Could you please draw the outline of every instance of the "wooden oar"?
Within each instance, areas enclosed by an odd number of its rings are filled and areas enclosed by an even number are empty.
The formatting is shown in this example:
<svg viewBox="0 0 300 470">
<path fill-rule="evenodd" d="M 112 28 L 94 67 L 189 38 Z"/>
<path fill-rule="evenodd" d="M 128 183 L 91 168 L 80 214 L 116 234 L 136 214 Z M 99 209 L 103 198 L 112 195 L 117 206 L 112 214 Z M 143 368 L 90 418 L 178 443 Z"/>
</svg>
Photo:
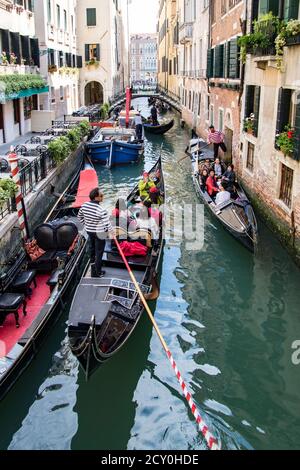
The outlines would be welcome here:
<svg viewBox="0 0 300 470">
<path fill-rule="evenodd" d="M 207 149 L 205 148 L 209 147 L 209 144 L 206 145 L 202 147 L 199 147 L 192 152 L 193 153 L 195 153 L 204 150 L 202 149 Z M 186 155 L 176 162 L 179 164 L 182 161 L 191 156 L 189 155 L 191 154 L 188 154 Z"/>
<path fill-rule="evenodd" d="M 206 441 L 208 448 L 212 450 L 220 450 L 220 446 L 217 440 L 210 432 L 207 426 L 200 415 L 193 401 L 191 393 L 189 392 L 185 383 L 182 378 L 181 374 L 178 369 L 175 361 L 164 339 L 156 322 L 144 296 L 134 275 L 116 237 L 114 237 L 114 240 L 132 281 L 148 315 L 170 362 L 182 389 L 185 397 L 192 412 L 196 420 L 200 430 Z"/>
</svg>

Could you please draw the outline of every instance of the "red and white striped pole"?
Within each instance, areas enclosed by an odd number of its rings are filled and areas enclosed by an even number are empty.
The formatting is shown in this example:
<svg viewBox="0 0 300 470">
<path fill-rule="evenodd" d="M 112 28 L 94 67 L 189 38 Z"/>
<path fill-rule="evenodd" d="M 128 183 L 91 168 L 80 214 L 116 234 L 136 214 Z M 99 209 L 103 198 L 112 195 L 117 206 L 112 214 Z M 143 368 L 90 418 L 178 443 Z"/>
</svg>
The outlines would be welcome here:
<svg viewBox="0 0 300 470">
<path fill-rule="evenodd" d="M 23 196 L 21 190 L 21 186 L 19 172 L 18 161 L 18 157 L 14 150 L 11 146 L 11 152 L 8 157 L 11 168 L 11 172 L 13 181 L 14 181 L 18 188 L 15 196 L 18 219 L 19 224 L 23 240 L 26 241 L 27 239 L 27 233 L 25 221 L 25 217 L 26 217 L 24 209 L 24 205 Z"/>
<path fill-rule="evenodd" d="M 220 450 L 221 446 L 217 439 L 213 436 L 208 427 L 201 416 L 183 379 L 180 372 L 177 367 L 176 363 L 162 335 L 151 311 L 135 277 L 123 252 L 118 240 L 114 236 L 114 240 L 117 246 L 119 252 L 127 269 L 131 279 L 139 295 L 141 300 L 158 336 L 171 364 L 174 371 L 179 382 L 185 397 L 189 406 L 198 425 L 199 429 L 205 440 L 207 445 L 210 450 Z"/>
</svg>

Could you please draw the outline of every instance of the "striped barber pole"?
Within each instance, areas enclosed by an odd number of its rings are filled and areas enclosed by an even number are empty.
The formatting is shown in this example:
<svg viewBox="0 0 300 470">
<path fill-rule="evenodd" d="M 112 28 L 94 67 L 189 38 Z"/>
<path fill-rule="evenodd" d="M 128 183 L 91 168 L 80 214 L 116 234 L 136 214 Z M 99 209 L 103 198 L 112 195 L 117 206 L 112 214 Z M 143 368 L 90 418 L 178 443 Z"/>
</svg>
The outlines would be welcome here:
<svg viewBox="0 0 300 470">
<path fill-rule="evenodd" d="M 170 351 L 166 350 L 167 354 L 181 387 L 185 397 L 194 416 L 199 427 L 200 431 L 204 437 L 210 450 L 221 450 L 219 444 L 217 440 L 210 432 L 207 426 L 204 421 L 201 417 L 198 411 L 190 393 L 188 390 L 186 385 L 182 378 L 181 374 L 177 367 L 176 363 Z"/>
<path fill-rule="evenodd" d="M 15 197 L 19 224 L 23 240 L 27 240 L 27 236 L 25 224 L 25 219 L 22 201 L 23 198 L 21 190 L 21 186 L 19 173 L 18 162 L 18 155 L 11 150 L 11 152 L 9 155 L 9 161 L 11 168 L 12 179 L 18 187 Z"/>
</svg>

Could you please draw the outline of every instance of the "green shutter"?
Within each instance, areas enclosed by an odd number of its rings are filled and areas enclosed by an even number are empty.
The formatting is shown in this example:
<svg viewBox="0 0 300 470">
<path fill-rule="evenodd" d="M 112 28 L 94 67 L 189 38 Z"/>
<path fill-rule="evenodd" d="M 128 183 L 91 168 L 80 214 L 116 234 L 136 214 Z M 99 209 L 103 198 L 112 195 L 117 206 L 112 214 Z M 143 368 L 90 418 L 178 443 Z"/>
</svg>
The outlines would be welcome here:
<svg viewBox="0 0 300 470">
<path fill-rule="evenodd" d="M 90 57 L 89 44 L 86 44 L 85 47 L 85 60 L 87 63 L 90 59 Z"/>
<path fill-rule="evenodd" d="M 298 93 L 297 97 L 297 101 L 298 103 L 296 107 L 295 124 L 294 126 L 295 130 L 295 147 L 294 158 L 299 161 L 300 159 L 300 93 Z"/>
<path fill-rule="evenodd" d="M 259 5 L 259 16 L 266 14 L 270 12 L 272 12 L 276 17 L 279 13 L 279 1 L 277 0 L 260 0 Z"/>
<path fill-rule="evenodd" d="M 239 78 L 240 74 L 240 66 L 239 55 L 238 38 L 234 38 L 236 39 L 232 39 L 228 45 L 229 49 L 228 54 L 228 77 L 234 79 Z"/>
<path fill-rule="evenodd" d="M 212 62 L 213 58 L 212 49 L 208 49 L 207 54 L 207 79 L 212 78 Z"/>
<path fill-rule="evenodd" d="M 1 29 L 0 32 L 1 32 L 1 36 L 2 50 L 6 52 L 8 59 L 9 57 L 10 47 L 9 30 L 7 30 Z"/>
<path fill-rule="evenodd" d="M 87 26 L 96 26 L 96 8 L 88 8 L 86 9 L 87 19 Z"/>
<path fill-rule="evenodd" d="M 21 59 L 20 40 L 20 36 L 18 32 L 10 32 L 11 50 L 11 52 L 15 54 L 17 58 L 16 64 L 21 64 Z"/>
<path fill-rule="evenodd" d="M 277 116 L 276 133 L 280 133 L 284 131 L 285 126 L 289 124 L 290 118 L 291 99 L 292 95 L 292 90 L 290 89 L 285 89 L 281 88 L 279 89 L 278 98 L 278 109 Z"/>
<path fill-rule="evenodd" d="M 226 43 L 224 44 L 223 55 L 223 77 L 226 78 L 228 77 L 228 43 Z"/>
<path fill-rule="evenodd" d="M 224 45 L 219 45 L 215 47 L 214 62 L 214 76 L 217 78 L 222 78 L 223 76 L 223 61 L 224 49 Z"/>
<path fill-rule="evenodd" d="M 97 44 L 96 47 L 96 60 L 99 61 L 100 61 L 100 44 Z"/>
<path fill-rule="evenodd" d="M 254 129 L 256 137 L 258 134 L 259 126 L 259 122 L 260 102 L 260 95 L 261 89 L 259 86 L 255 86 L 254 93 L 253 107 L 254 119 Z"/>
<path fill-rule="evenodd" d="M 299 0 L 285 0 L 284 7 L 284 19 L 288 21 L 289 20 L 294 19 L 298 19 L 299 7 Z"/>
</svg>

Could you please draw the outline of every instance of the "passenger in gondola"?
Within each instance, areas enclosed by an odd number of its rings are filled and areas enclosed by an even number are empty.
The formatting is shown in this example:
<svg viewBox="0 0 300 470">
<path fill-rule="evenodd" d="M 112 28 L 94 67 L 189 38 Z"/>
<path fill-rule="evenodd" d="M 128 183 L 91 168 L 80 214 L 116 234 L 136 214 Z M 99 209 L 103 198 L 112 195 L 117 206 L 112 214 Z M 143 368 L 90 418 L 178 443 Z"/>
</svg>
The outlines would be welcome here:
<svg viewBox="0 0 300 470">
<path fill-rule="evenodd" d="M 149 199 L 149 193 L 151 188 L 155 187 L 155 183 L 154 182 L 150 180 L 148 172 L 144 172 L 143 175 L 143 179 L 140 181 L 138 186 L 139 190 L 139 194 L 142 201 Z"/>
<path fill-rule="evenodd" d="M 215 199 L 216 205 L 220 205 L 225 203 L 229 201 L 231 199 L 231 195 L 229 191 L 227 189 L 226 183 L 224 182 L 222 182 L 219 187 L 219 192 L 216 196 L 216 201 Z"/>
<path fill-rule="evenodd" d="M 236 178 L 236 174 L 234 170 L 234 165 L 232 164 L 230 165 L 229 165 L 227 169 L 223 175 L 223 181 L 225 181 L 227 183 L 228 187 L 228 191 L 232 192 L 235 188 Z"/>
<path fill-rule="evenodd" d="M 155 186 L 156 187 L 152 187 L 149 192 L 149 198 L 151 202 L 151 204 L 156 205 L 161 205 L 162 203 L 162 202 L 159 189 Z"/>
<path fill-rule="evenodd" d="M 151 180 L 154 182 L 157 189 L 160 189 L 161 181 L 161 175 L 159 167 L 158 170 L 157 168 L 154 174 L 153 172 L 150 176 Z"/>
<path fill-rule="evenodd" d="M 214 163 L 213 167 L 215 174 L 215 175 L 217 179 L 221 179 L 223 175 L 224 171 L 223 167 L 219 158 L 217 158 Z"/>
<path fill-rule="evenodd" d="M 153 126 L 157 126 L 159 125 L 158 120 L 158 116 L 157 109 L 155 105 L 154 103 L 151 109 L 151 113 L 152 123 Z"/>
<path fill-rule="evenodd" d="M 219 190 L 218 184 L 217 181 L 214 170 L 211 170 L 208 177 L 206 182 L 207 190 L 208 194 L 213 198 L 214 197 L 218 194 Z"/>
<path fill-rule="evenodd" d="M 206 190 L 206 188 L 207 180 L 209 176 L 208 170 L 205 167 L 202 172 L 200 174 L 199 180 L 201 189 L 204 193 Z"/>
<path fill-rule="evenodd" d="M 199 167 L 199 169 L 200 175 L 204 169 L 207 170 L 208 174 L 209 174 L 209 173 L 212 168 L 211 161 L 209 159 L 205 159 L 207 160 L 200 162 Z"/>
</svg>

